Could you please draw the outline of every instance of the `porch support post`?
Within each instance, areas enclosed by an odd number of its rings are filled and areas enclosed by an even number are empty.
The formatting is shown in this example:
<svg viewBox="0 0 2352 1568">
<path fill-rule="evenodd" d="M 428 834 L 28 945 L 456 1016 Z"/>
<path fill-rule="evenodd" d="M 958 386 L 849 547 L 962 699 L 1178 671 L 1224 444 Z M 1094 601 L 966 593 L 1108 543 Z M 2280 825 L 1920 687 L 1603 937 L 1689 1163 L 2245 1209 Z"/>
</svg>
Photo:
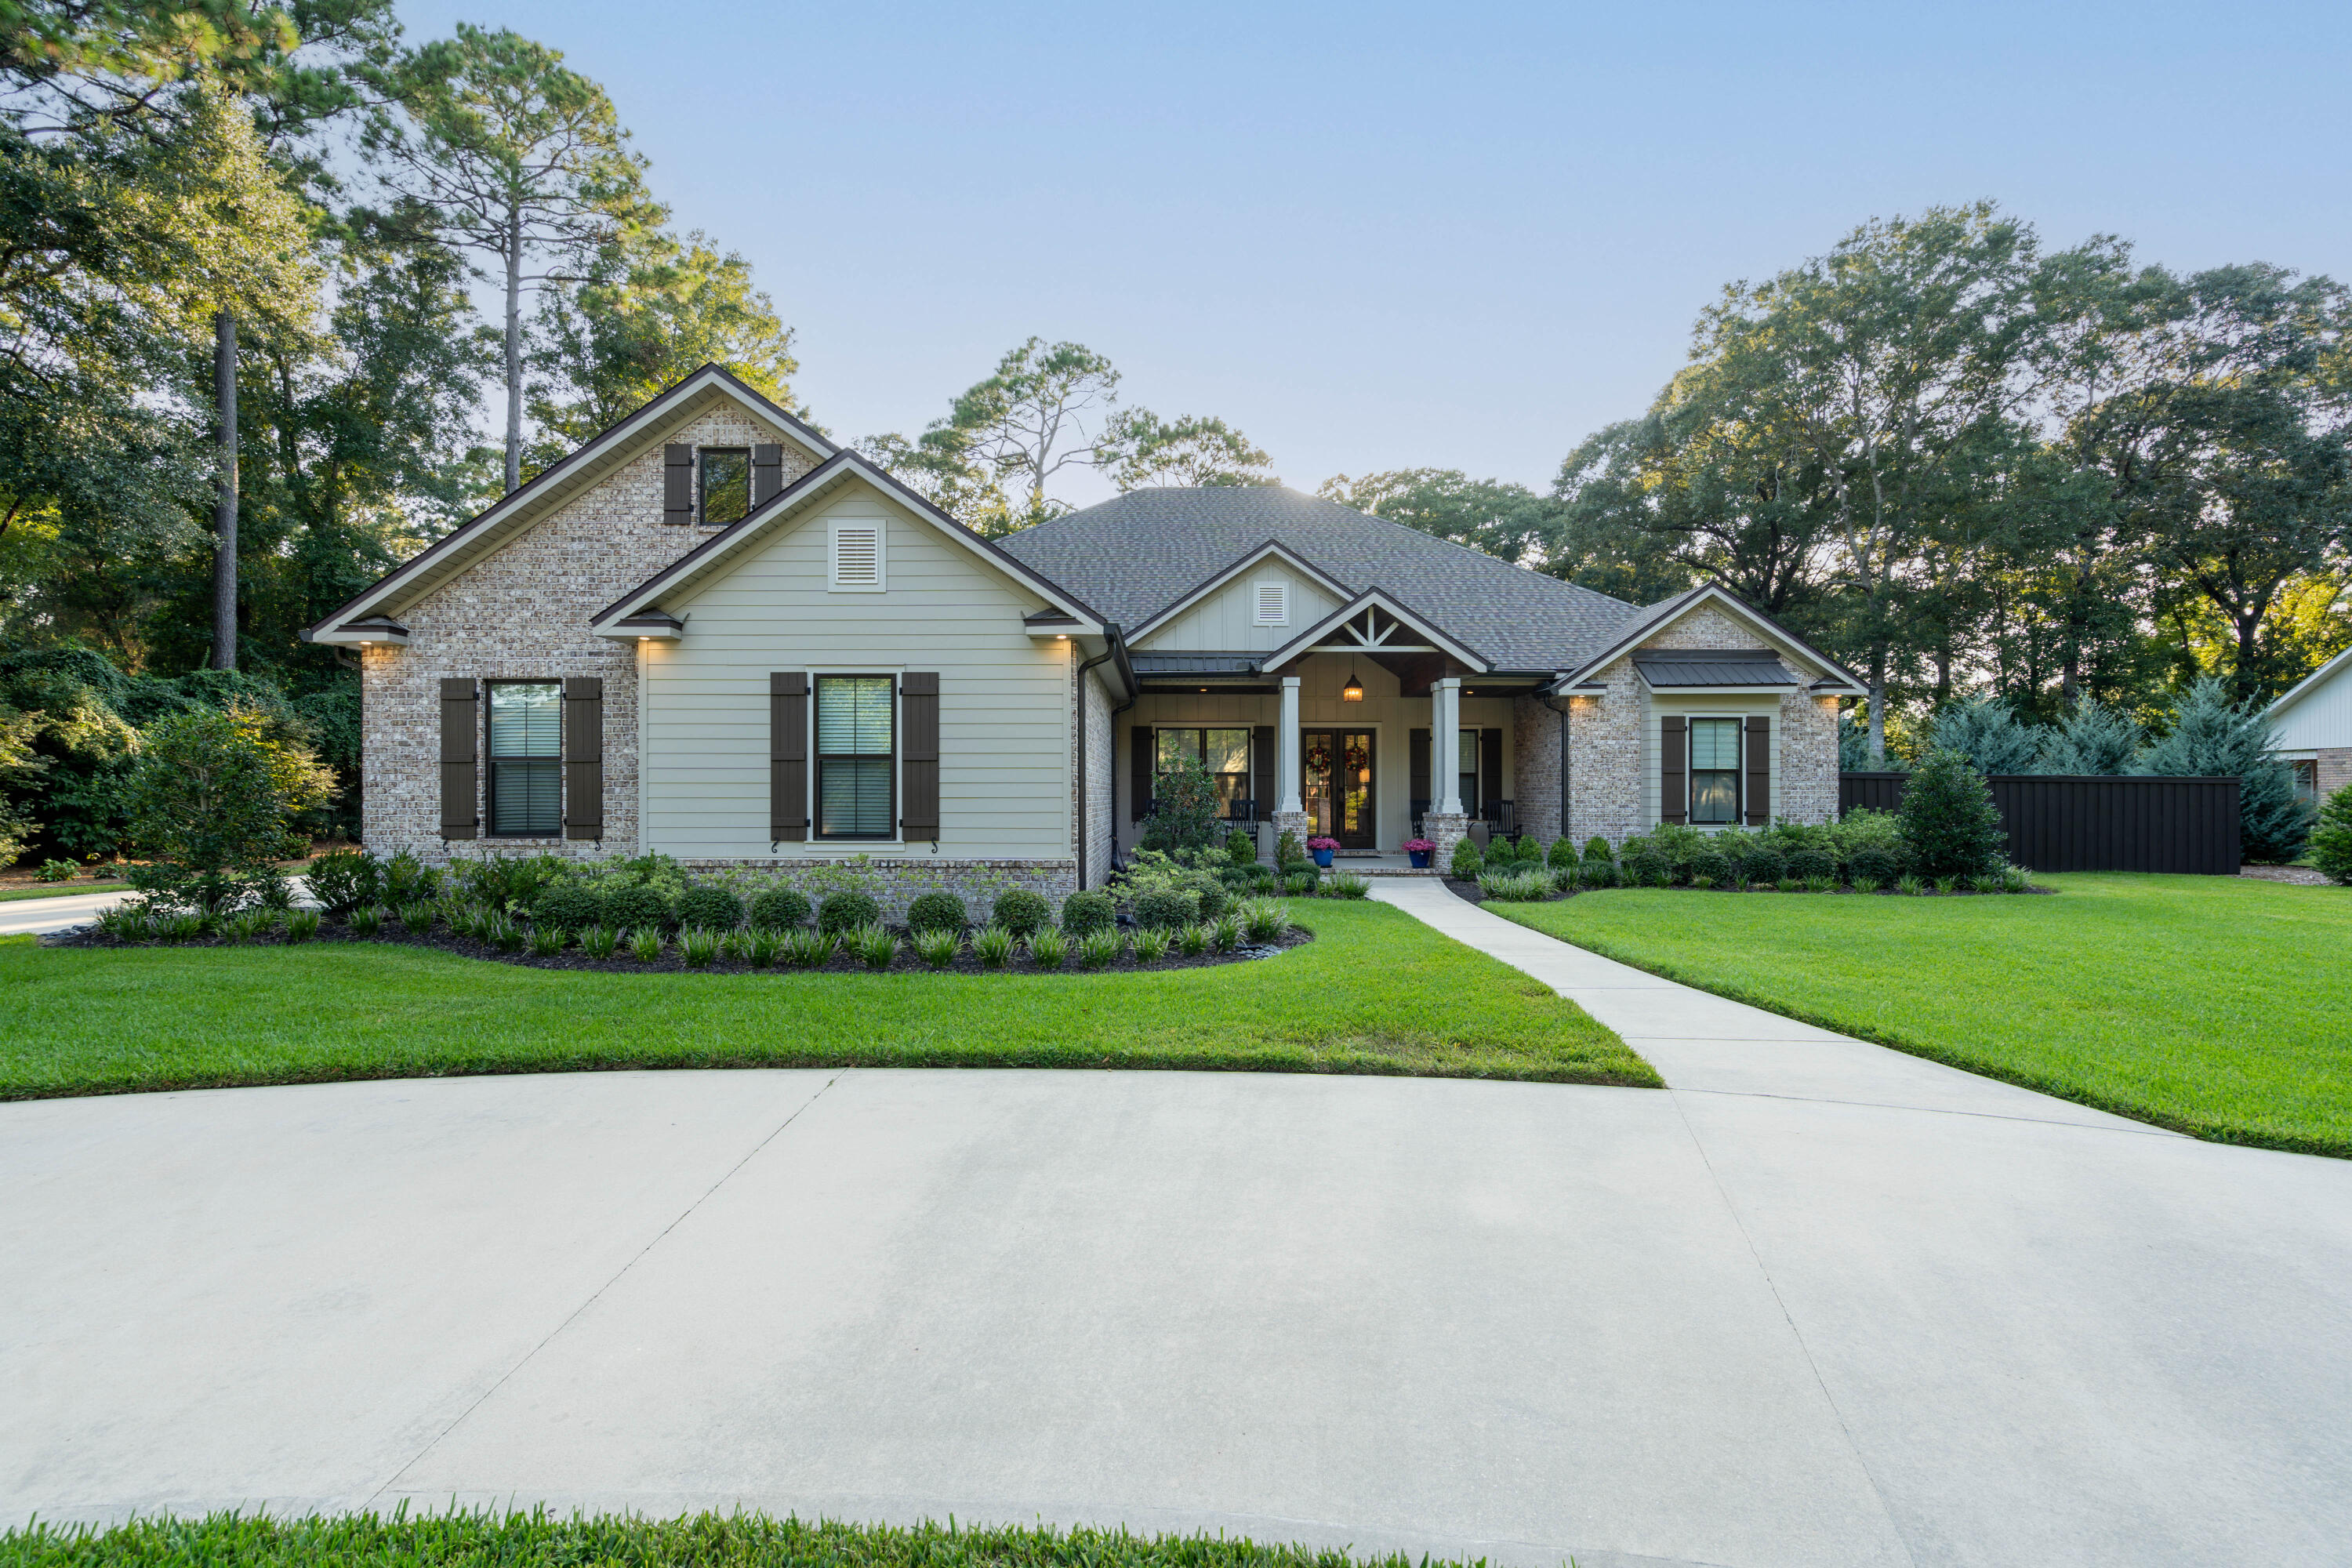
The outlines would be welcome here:
<svg viewBox="0 0 2352 1568">
<path fill-rule="evenodd" d="M 1281 678 L 1280 716 L 1277 730 L 1277 771 L 1276 805 L 1273 819 L 1278 847 L 1279 835 L 1288 833 L 1296 837 L 1302 851 L 1309 829 L 1301 797 L 1302 780 L 1300 691 L 1301 679 L 1296 675 Z"/>
<path fill-rule="evenodd" d="M 1447 870 L 1456 844 L 1467 834 L 1468 825 L 1460 794 L 1459 710 L 1461 679 L 1445 677 L 1432 683 L 1432 762 L 1433 805 L 1423 819 L 1423 835 L 1435 845 L 1434 867 L 1441 875 Z"/>
</svg>

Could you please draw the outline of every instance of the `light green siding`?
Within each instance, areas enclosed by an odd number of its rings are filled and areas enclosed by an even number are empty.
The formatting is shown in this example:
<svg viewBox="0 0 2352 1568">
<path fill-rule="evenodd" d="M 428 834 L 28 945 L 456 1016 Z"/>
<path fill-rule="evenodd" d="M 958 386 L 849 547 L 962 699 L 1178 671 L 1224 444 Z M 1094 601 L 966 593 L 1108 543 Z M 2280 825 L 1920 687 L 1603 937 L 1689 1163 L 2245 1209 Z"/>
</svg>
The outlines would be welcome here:
<svg viewBox="0 0 2352 1568">
<path fill-rule="evenodd" d="M 1071 857 L 1072 643 L 1028 636 L 1021 619 L 1044 603 L 932 527 L 861 486 L 754 548 L 730 572 L 665 608 L 688 622 L 679 642 L 644 644 L 644 847 L 686 858 L 778 858 L 860 852 L 929 858 L 931 847 L 848 843 L 769 846 L 769 679 L 772 671 L 897 674 L 914 669 L 940 674 L 940 857 L 1012 858 Z M 875 520 L 885 525 L 886 592 L 828 592 L 830 522 Z"/>
<path fill-rule="evenodd" d="M 1339 607 L 1339 604 L 1306 578 L 1271 559 L 1244 574 L 1135 644 L 1137 651 L 1225 650 L 1271 651 L 1286 644 Z M 1282 626 L 1260 626 L 1255 623 L 1256 587 L 1259 583 L 1285 583 L 1289 584 L 1287 615 Z"/>
</svg>

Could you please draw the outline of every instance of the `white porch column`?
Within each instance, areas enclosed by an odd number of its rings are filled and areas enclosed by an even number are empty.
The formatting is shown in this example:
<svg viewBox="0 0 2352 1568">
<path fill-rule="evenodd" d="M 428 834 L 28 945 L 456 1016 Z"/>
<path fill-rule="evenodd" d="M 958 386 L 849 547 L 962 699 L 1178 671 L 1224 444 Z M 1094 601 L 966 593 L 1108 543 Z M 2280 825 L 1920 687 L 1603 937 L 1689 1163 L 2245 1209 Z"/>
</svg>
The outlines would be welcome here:
<svg viewBox="0 0 2352 1568">
<path fill-rule="evenodd" d="M 1282 677 L 1280 718 L 1277 732 L 1278 794 L 1276 813 L 1282 815 L 1302 815 L 1304 810 L 1301 796 L 1302 763 L 1300 750 L 1301 720 L 1300 699 L 1301 677 Z"/>
<path fill-rule="evenodd" d="M 1446 678 L 1434 681 L 1433 688 L 1432 766 L 1435 772 L 1433 810 L 1446 816 L 1463 816 L 1465 808 L 1459 795 L 1459 711 L 1461 679 Z"/>
</svg>

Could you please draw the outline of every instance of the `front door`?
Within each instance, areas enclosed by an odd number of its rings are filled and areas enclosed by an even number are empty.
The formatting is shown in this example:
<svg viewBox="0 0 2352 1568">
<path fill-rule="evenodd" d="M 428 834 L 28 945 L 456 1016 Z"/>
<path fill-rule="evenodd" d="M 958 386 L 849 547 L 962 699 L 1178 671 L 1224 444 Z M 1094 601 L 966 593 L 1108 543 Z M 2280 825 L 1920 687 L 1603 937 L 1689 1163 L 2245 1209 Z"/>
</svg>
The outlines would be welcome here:
<svg viewBox="0 0 2352 1568">
<path fill-rule="evenodd" d="M 1375 848 L 1374 734 L 1369 731 L 1307 731 L 1302 732 L 1302 798 L 1312 835 L 1331 837 L 1349 848 Z"/>
</svg>

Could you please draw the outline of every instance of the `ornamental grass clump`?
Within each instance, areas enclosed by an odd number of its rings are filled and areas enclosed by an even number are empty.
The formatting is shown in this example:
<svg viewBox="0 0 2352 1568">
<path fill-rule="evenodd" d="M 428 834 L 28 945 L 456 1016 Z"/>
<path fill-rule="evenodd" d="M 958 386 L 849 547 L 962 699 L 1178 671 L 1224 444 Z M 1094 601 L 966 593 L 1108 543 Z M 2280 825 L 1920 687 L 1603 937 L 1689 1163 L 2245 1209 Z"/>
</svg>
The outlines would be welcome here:
<svg viewBox="0 0 2352 1568">
<path fill-rule="evenodd" d="M 1355 900 L 1368 900 L 1371 890 L 1370 878 L 1360 874 L 1347 873 L 1335 876 L 1328 879 L 1321 889 L 1321 897 Z"/>
<path fill-rule="evenodd" d="M 599 961 L 611 960 L 619 945 L 620 934 L 616 928 L 599 923 L 583 928 L 578 934 L 579 946 L 587 956 Z"/>
<path fill-rule="evenodd" d="M 743 963 L 748 961 L 751 946 L 751 933 L 747 928 L 739 928 L 720 933 L 719 956 L 729 963 Z"/>
<path fill-rule="evenodd" d="M 1219 952 L 1230 952 L 1240 944 L 1243 934 L 1243 922 L 1234 914 L 1230 912 L 1209 923 L 1212 933 L 1211 945 Z"/>
<path fill-rule="evenodd" d="M 845 941 L 844 946 L 869 970 L 880 971 L 888 969 L 896 959 L 899 945 L 898 938 L 877 921 L 850 933 Z"/>
<path fill-rule="evenodd" d="M 403 928 L 413 934 L 425 934 L 430 931 L 437 916 L 437 904 L 430 899 L 417 899 L 397 905 L 396 915 Z"/>
<path fill-rule="evenodd" d="M 656 925 L 635 929 L 630 934 L 627 944 L 630 954 L 636 962 L 648 964 L 656 963 L 662 958 L 666 944 L 663 931 Z"/>
<path fill-rule="evenodd" d="M 94 925 L 100 933 L 117 941 L 128 942 L 148 940 L 154 934 L 152 912 L 139 905 L 126 903 L 100 910 L 94 918 Z"/>
<path fill-rule="evenodd" d="M 269 911 L 260 909 L 250 909 L 222 917 L 217 923 L 220 937 L 226 942 L 239 945 L 249 944 L 258 940 L 269 928 L 272 922 Z"/>
<path fill-rule="evenodd" d="M 1025 946 L 1031 963 L 1038 969 L 1052 970 L 1061 968 L 1067 955 L 1067 940 L 1057 928 L 1047 926 L 1033 931 L 1026 940 Z"/>
<path fill-rule="evenodd" d="M 1295 869 L 1283 878 L 1281 890 L 1287 895 L 1297 897 L 1310 897 L 1316 894 L 1318 885 L 1318 872 L 1310 866 Z"/>
<path fill-rule="evenodd" d="M 1885 884 L 1876 877 L 1858 876 L 1853 879 L 1852 887 L 1856 893 L 1870 894 L 1879 892 Z"/>
<path fill-rule="evenodd" d="M 1550 875 L 1547 872 L 1518 870 L 1514 867 L 1510 869 L 1487 871 L 1478 879 L 1481 892 L 1486 898 L 1501 901 L 1537 901 L 1549 898 L 1552 890 Z"/>
<path fill-rule="evenodd" d="M 784 933 L 782 950 L 783 962 L 790 967 L 805 970 L 818 969 L 829 963 L 835 953 L 838 939 L 831 932 L 803 928 Z"/>
<path fill-rule="evenodd" d="M 1811 875 L 1801 879 L 1804 890 L 1812 893 L 1827 893 L 1834 891 L 1839 884 L 1832 875 Z"/>
<path fill-rule="evenodd" d="M 934 926 L 915 930 L 911 944 L 918 959 L 928 967 L 935 970 L 943 969 L 953 963 L 961 951 L 961 941 L 959 930 Z"/>
<path fill-rule="evenodd" d="M 1287 910 L 1282 904 L 1272 900 L 1257 900 L 1247 906 L 1242 916 L 1247 936 L 1254 942 L 1264 944 L 1278 941 L 1289 928 L 1290 921 Z"/>
<path fill-rule="evenodd" d="M 1076 950 L 1081 967 L 1090 970 L 1097 970 L 1107 967 L 1117 960 L 1123 944 L 1116 928 L 1102 928 L 1087 931 L 1078 940 Z"/>
<path fill-rule="evenodd" d="M 207 933 L 211 923 L 204 914 L 191 910 L 165 915 L 156 922 L 156 933 L 161 941 L 171 943 L 181 943 L 198 940 Z"/>
<path fill-rule="evenodd" d="M 1174 940 L 1182 955 L 1188 957 L 1200 957 L 1208 951 L 1213 939 L 1213 932 L 1204 926 L 1195 925 L 1183 928 L 1175 934 Z"/>
<path fill-rule="evenodd" d="M 1927 890 L 1927 882 L 1917 875 L 1906 873 L 1896 880 L 1896 891 L 1900 894 L 1909 896 L 1923 895 Z"/>
<path fill-rule="evenodd" d="M 1580 883 L 1583 868 L 1572 856 L 1565 863 L 1549 867 L 1549 874 L 1552 888 L 1557 892 L 1567 893 L 1575 891 Z"/>
<path fill-rule="evenodd" d="M 380 907 L 372 905 L 352 910 L 346 917 L 346 929 L 352 936 L 372 940 L 380 935 L 386 918 L 386 911 Z"/>
<path fill-rule="evenodd" d="M 535 924 L 530 928 L 527 947 L 530 956 L 541 959 L 553 958 L 562 951 L 568 939 L 568 933 L 560 927 Z"/>
<path fill-rule="evenodd" d="M 317 937 L 320 929 L 321 918 L 320 910 L 305 909 L 292 911 L 284 916 L 283 928 L 284 940 L 289 943 L 306 942 Z"/>
<path fill-rule="evenodd" d="M 691 926 L 682 929 L 677 939 L 677 946 L 683 963 L 689 968 L 707 968 L 717 959 L 719 950 L 719 932 L 707 927 Z"/>
<path fill-rule="evenodd" d="M 743 960 L 753 969 L 766 969 L 775 964 L 781 956 L 785 940 L 784 934 L 775 930 L 754 927 L 744 942 Z"/>
<path fill-rule="evenodd" d="M 511 917 L 502 913 L 495 913 L 490 917 L 486 933 L 488 942 L 501 952 L 520 952 L 524 946 L 528 937 L 524 928 Z"/>
<path fill-rule="evenodd" d="M 1155 929 L 1139 929 L 1132 938 L 1132 952 L 1138 963 L 1150 963 L 1164 960 L 1171 945 L 1171 934 L 1168 930 Z"/>
<path fill-rule="evenodd" d="M 812 906 L 806 895 L 792 888 L 772 888 L 757 894 L 750 904 L 749 921 L 756 931 L 792 931 L 809 925 L 812 915 Z"/>
<path fill-rule="evenodd" d="M 971 942 L 973 956 L 982 968 L 989 970 L 1002 969 L 1009 963 L 1016 944 L 1016 938 L 1010 930 L 1000 924 L 992 923 L 974 933 Z"/>
</svg>

